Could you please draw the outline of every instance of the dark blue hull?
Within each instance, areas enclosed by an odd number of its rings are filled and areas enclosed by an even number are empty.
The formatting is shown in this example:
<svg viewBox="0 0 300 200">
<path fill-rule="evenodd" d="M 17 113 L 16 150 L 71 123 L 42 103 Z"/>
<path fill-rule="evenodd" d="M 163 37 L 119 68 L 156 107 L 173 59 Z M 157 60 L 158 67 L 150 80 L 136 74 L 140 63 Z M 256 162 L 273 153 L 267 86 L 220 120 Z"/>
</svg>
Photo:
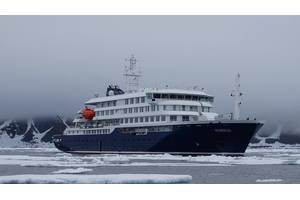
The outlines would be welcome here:
<svg viewBox="0 0 300 200">
<path fill-rule="evenodd" d="M 72 153 L 160 153 L 183 154 L 240 154 L 244 153 L 252 137 L 261 128 L 262 123 L 256 122 L 234 123 L 229 122 L 223 123 L 208 123 L 176 125 L 171 126 L 171 130 L 167 131 L 155 131 L 155 127 L 146 134 L 141 134 L 119 128 L 114 130 L 114 132 L 110 134 L 92 135 L 58 135 L 54 136 L 54 142 L 56 147 L 62 151 Z"/>
</svg>

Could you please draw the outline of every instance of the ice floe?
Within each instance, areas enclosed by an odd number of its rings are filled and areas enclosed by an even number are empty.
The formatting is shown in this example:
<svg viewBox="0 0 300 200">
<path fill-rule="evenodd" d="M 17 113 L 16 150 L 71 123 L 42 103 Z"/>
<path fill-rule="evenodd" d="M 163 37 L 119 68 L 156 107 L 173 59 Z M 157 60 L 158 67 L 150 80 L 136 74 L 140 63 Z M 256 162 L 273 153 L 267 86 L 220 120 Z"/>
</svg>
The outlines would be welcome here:
<svg viewBox="0 0 300 200">
<path fill-rule="evenodd" d="M 71 174 L 47 175 L 28 174 L 24 175 L 0 176 L 0 183 L 19 183 L 23 184 L 28 183 L 44 183 L 42 184 L 51 183 L 68 183 L 72 184 L 76 183 L 99 184 L 105 184 L 110 183 L 121 184 L 119 183 L 128 184 L 140 184 L 144 183 L 149 184 L 154 183 L 158 184 L 181 183 L 189 183 L 192 181 L 192 177 L 189 175 L 180 175 L 158 174 L 119 174 L 97 175 L 69 175 Z"/>
<path fill-rule="evenodd" d="M 93 169 L 85 168 L 70 168 L 66 169 L 58 170 L 51 173 L 55 174 L 82 174 L 84 173 L 93 171 Z"/>
<path fill-rule="evenodd" d="M 280 179 L 259 179 L 255 181 L 258 183 L 270 183 L 281 182 L 284 180 Z"/>
</svg>

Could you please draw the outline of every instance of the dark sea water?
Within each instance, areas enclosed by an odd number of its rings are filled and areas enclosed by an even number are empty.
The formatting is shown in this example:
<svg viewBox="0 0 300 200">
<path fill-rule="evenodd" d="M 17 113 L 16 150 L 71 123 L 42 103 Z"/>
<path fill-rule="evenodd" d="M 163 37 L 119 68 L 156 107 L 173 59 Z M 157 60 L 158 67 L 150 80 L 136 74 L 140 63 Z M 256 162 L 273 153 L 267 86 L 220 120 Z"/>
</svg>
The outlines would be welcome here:
<svg viewBox="0 0 300 200">
<path fill-rule="evenodd" d="M 30 179 L 29 183 L 39 183 L 43 179 L 49 179 L 60 177 L 64 177 L 63 182 L 69 183 L 68 179 L 73 176 L 77 179 L 71 183 L 85 183 L 90 181 L 87 177 L 101 178 L 95 175 L 107 175 L 109 180 L 117 174 L 130 174 L 124 178 L 129 180 L 134 176 L 136 180 L 145 175 L 152 178 L 154 184 L 157 176 L 159 183 L 164 183 L 163 178 L 166 178 L 166 184 L 168 179 L 174 177 L 174 183 L 280 183 L 300 183 L 300 146 L 280 146 L 282 147 L 262 148 L 249 148 L 243 157 L 212 156 L 174 156 L 166 154 L 160 155 L 73 155 L 61 152 L 52 148 L 21 148 L 17 149 L 9 148 L 4 148 L 0 149 L 0 182 L 5 183 L 9 182 L 22 183 L 21 179 Z M 176 175 L 190 175 L 188 176 L 182 176 L 180 181 L 176 179 Z M 159 177 L 157 175 L 168 175 L 168 177 L 163 176 Z M 118 182 L 127 182 L 123 180 Z M 186 177 L 192 177 L 188 180 Z"/>
</svg>

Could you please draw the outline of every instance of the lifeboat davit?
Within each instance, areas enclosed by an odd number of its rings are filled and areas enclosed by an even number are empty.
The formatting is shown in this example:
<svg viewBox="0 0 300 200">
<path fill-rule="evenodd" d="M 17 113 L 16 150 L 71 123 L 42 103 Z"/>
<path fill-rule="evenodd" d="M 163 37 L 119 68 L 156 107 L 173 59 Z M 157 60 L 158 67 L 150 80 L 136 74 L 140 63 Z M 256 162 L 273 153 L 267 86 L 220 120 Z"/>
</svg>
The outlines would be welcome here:
<svg viewBox="0 0 300 200">
<path fill-rule="evenodd" d="M 95 117 L 96 113 L 95 111 L 91 109 L 86 107 L 87 108 L 83 109 L 82 113 L 81 113 L 83 117 L 87 120 L 91 120 Z"/>
</svg>

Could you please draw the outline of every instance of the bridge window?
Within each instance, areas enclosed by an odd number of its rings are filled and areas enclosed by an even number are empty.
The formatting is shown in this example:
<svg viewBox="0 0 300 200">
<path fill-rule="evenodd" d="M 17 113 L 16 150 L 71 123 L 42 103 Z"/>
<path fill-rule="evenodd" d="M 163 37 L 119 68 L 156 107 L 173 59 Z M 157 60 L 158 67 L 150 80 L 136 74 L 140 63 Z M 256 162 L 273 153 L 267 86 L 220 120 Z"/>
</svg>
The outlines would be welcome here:
<svg viewBox="0 0 300 200">
<path fill-rule="evenodd" d="M 160 98 L 161 95 L 156 93 L 154 93 L 153 96 L 153 98 Z"/>
<path fill-rule="evenodd" d="M 176 99 L 178 97 L 176 95 L 172 94 L 170 95 L 170 99 Z"/>
<path fill-rule="evenodd" d="M 190 95 L 186 95 L 185 98 L 187 100 L 191 100 L 192 97 Z"/>
<path fill-rule="evenodd" d="M 173 115 L 171 116 L 170 117 L 170 121 L 177 121 L 177 116 Z"/>
<path fill-rule="evenodd" d="M 189 116 L 182 116 L 182 121 L 189 121 Z"/>
<path fill-rule="evenodd" d="M 162 98 L 165 99 L 167 99 L 168 98 L 168 94 L 162 94 Z"/>
</svg>

